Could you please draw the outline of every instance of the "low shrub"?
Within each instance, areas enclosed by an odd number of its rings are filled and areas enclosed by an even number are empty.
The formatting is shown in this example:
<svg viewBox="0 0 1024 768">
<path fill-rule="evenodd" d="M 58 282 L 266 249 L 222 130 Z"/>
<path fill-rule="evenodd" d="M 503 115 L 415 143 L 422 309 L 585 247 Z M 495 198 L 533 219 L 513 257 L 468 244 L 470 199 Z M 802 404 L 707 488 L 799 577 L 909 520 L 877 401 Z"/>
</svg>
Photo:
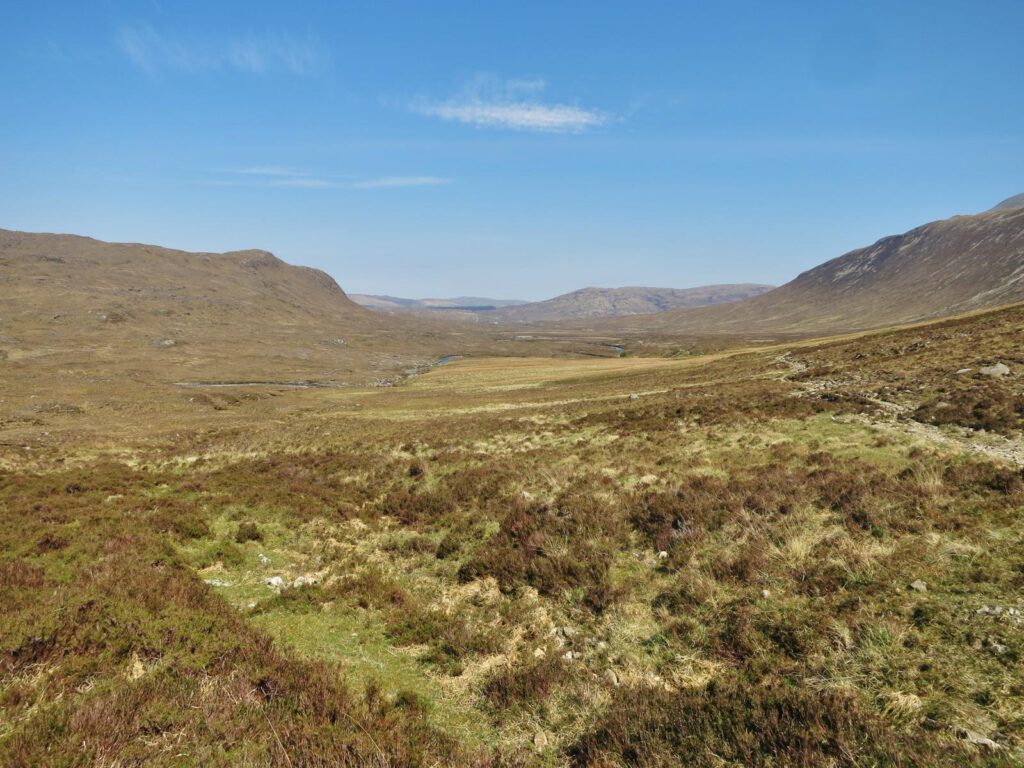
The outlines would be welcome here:
<svg viewBox="0 0 1024 768">
<path fill-rule="evenodd" d="M 241 522 L 238 527 L 235 536 L 235 541 L 240 544 L 252 541 L 262 541 L 263 537 L 262 533 L 255 522 Z"/>
</svg>

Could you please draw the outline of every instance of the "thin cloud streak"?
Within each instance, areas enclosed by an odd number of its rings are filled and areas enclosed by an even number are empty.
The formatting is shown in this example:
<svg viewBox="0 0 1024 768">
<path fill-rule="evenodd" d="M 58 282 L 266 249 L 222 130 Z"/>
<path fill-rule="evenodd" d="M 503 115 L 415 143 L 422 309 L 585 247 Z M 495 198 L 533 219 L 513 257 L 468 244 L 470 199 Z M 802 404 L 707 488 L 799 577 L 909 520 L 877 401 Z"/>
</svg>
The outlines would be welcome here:
<svg viewBox="0 0 1024 768">
<path fill-rule="evenodd" d="M 349 185 L 353 188 L 360 189 L 399 188 L 405 187 L 432 186 L 451 184 L 454 180 L 450 178 L 430 176 L 390 176 L 356 182 Z"/>
<path fill-rule="evenodd" d="M 161 71 L 168 70 L 194 74 L 207 71 L 234 71 L 258 75 L 280 70 L 295 75 L 309 75 L 321 70 L 326 65 L 328 56 L 319 44 L 311 39 L 300 40 L 287 36 L 249 34 L 212 43 L 181 39 L 176 34 L 157 31 L 151 24 L 124 25 L 119 31 L 116 42 L 123 55 L 131 62 L 151 75 Z"/>
<path fill-rule="evenodd" d="M 539 78 L 502 80 L 489 75 L 479 75 L 470 82 L 461 95 L 442 102 L 433 102 L 420 99 L 409 105 L 412 111 L 422 115 L 475 126 L 542 132 L 565 133 L 577 133 L 606 124 L 611 117 L 603 112 L 574 105 L 545 103 L 539 99 L 547 85 L 545 80 Z"/>
<path fill-rule="evenodd" d="M 216 180 L 208 183 L 218 186 L 241 186 L 309 189 L 379 189 L 436 186 L 453 183 L 454 179 L 445 177 L 422 175 L 390 176 L 362 179 L 346 176 L 316 174 L 288 167 L 274 166 L 258 166 L 245 168 L 223 169 L 220 172 L 247 178 L 226 179 Z"/>
<path fill-rule="evenodd" d="M 603 114 L 568 105 L 548 105 L 527 102 L 511 103 L 494 103 L 472 102 L 468 103 L 447 103 L 421 106 L 418 111 L 422 114 L 481 127 L 498 127 L 519 130 L 529 130 L 545 132 L 578 132 L 605 124 L 608 120 Z"/>
<path fill-rule="evenodd" d="M 233 168 L 222 169 L 224 172 L 241 175 L 266 176 L 295 177 L 306 177 L 312 175 L 301 170 L 289 167 L 273 166 L 265 166 L 261 167 Z"/>
</svg>

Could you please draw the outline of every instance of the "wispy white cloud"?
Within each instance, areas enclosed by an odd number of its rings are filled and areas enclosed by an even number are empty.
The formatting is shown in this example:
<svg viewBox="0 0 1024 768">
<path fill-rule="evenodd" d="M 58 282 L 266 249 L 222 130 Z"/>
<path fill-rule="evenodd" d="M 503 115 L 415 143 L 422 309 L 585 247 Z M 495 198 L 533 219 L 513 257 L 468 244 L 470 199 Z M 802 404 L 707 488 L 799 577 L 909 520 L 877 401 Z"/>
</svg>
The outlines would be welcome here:
<svg viewBox="0 0 1024 768">
<path fill-rule="evenodd" d="M 122 53 L 133 63 L 151 74 L 165 69 L 190 73 L 231 70 L 253 74 L 282 71 L 297 75 L 311 74 L 326 66 L 328 55 L 313 38 L 299 39 L 288 36 L 247 34 L 213 42 L 181 38 L 173 33 L 159 31 L 148 24 L 124 25 L 117 35 L 117 44 Z"/>
<path fill-rule="evenodd" d="M 329 188 L 341 186 L 336 182 L 331 180 L 318 178 L 274 178 L 266 182 L 266 186 L 300 188 Z"/>
<path fill-rule="evenodd" d="M 220 178 L 208 183 L 219 186 L 252 186 L 311 189 L 378 189 L 443 185 L 453 183 L 453 179 L 436 176 L 418 175 L 365 178 L 328 174 L 319 174 L 289 167 L 275 166 L 256 166 L 240 168 L 221 169 L 220 174 L 226 174 L 229 178 Z"/>
<path fill-rule="evenodd" d="M 360 189 L 391 188 L 444 185 L 452 183 L 453 179 L 449 178 L 432 176 L 388 176 L 373 179 L 369 179 L 353 182 L 349 186 Z"/>
<path fill-rule="evenodd" d="M 599 113 L 568 105 L 549 105 L 522 102 L 502 104 L 478 102 L 425 105 L 418 110 L 423 114 L 451 121 L 456 121 L 481 127 L 499 127 L 512 129 L 554 132 L 576 132 L 604 124 L 607 118 Z"/>
<path fill-rule="evenodd" d="M 490 76 L 482 75 L 474 78 L 458 96 L 440 102 L 418 99 L 411 104 L 412 111 L 428 116 L 478 127 L 491 127 L 542 132 L 575 133 L 603 125 L 609 121 L 610 116 L 600 111 L 569 104 L 546 103 L 540 100 L 547 84 L 542 78 L 501 80 Z"/>
<path fill-rule="evenodd" d="M 309 176 L 311 174 L 295 168 L 279 166 L 255 166 L 257 167 L 234 168 L 222 169 L 224 172 L 237 175 L 265 176 L 276 177 L 289 177 L 293 178 Z"/>
</svg>

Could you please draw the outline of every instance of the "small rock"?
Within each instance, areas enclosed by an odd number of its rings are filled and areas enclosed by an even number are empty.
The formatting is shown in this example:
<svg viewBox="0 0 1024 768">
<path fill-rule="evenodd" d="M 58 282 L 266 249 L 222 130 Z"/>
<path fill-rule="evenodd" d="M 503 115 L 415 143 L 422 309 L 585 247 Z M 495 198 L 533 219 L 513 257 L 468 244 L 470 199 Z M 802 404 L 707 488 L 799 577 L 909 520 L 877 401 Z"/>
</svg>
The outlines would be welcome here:
<svg viewBox="0 0 1024 768">
<path fill-rule="evenodd" d="M 967 741 L 972 744 L 994 751 L 1000 750 L 1001 746 L 991 739 L 980 735 L 963 728 L 956 729 L 956 735 L 960 738 Z"/>
<path fill-rule="evenodd" d="M 266 586 L 271 588 L 280 590 L 286 585 L 283 578 L 279 576 L 274 576 L 266 579 L 265 582 Z"/>
<path fill-rule="evenodd" d="M 973 369 L 974 368 L 962 368 L 957 370 L 956 373 L 958 375 L 967 374 L 965 373 L 970 373 Z"/>
<path fill-rule="evenodd" d="M 572 638 L 577 634 L 577 630 L 573 627 L 569 626 L 564 626 L 557 628 L 556 632 L 560 635 L 566 638 Z"/>
<path fill-rule="evenodd" d="M 153 342 L 153 346 L 157 348 L 171 348 L 176 346 L 177 342 L 173 339 L 161 339 Z"/>
<path fill-rule="evenodd" d="M 771 594 L 769 590 L 765 589 L 761 591 L 761 597 L 765 599 L 769 598 Z"/>
<path fill-rule="evenodd" d="M 657 556 L 659 560 L 664 560 L 668 558 L 668 552 L 666 551 L 659 551 Z"/>
<path fill-rule="evenodd" d="M 265 566 L 270 564 L 270 559 L 266 556 L 264 554 L 260 554 L 258 559 L 259 559 L 260 564 Z"/>
<path fill-rule="evenodd" d="M 533 653 L 533 656 L 538 659 L 544 658 L 546 654 L 545 648 L 537 647 Z"/>
<path fill-rule="evenodd" d="M 1008 375 L 1010 371 L 1009 367 L 1002 363 L 997 363 L 993 365 L 979 368 L 979 373 L 987 376 L 996 377 L 1000 377 Z"/>
<path fill-rule="evenodd" d="M 986 647 L 997 655 L 1002 655 L 1008 652 L 1008 647 L 997 640 L 987 636 L 983 642 L 983 647 Z"/>
<path fill-rule="evenodd" d="M 218 588 L 231 586 L 229 582 L 219 579 L 205 579 L 205 583 L 213 587 Z"/>
<path fill-rule="evenodd" d="M 549 741 L 547 734 L 543 731 L 538 731 L 533 738 L 534 747 L 536 752 L 541 753 L 547 748 Z"/>
<path fill-rule="evenodd" d="M 606 669 L 604 673 L 605 679 L 611 684 L 615 686 L 619 686 L 619 679 L 617 673 L 612 669 Z"/>
<path fill-rule="evenodd" d="M 133 652 L 127 675 L 132 680 L 136 680 L 144 676 L 146 671 L 144 664 L 136 652 Z"/>
<path fill-rule="evenodd" d="M 909 586 L 910 589 L 917 592 L 928 592 L 927 583 L 922 580 L 918 579 L 911 583 Z"/>
<path fill-rule="evenodd" d="M 298 577 L 293 581 L 291 586 L 296 589 L 308 585 L 314 585 L 318 583 L 318 579 L 313 576 L 307 576 L 303 575 Z"/>
<path fill-rule="evenodd" d="M 639 395 L 636 393 L 631 393 L 627 398 L 631 401 L 635 401 L 639 399 Z"/>
</svg>

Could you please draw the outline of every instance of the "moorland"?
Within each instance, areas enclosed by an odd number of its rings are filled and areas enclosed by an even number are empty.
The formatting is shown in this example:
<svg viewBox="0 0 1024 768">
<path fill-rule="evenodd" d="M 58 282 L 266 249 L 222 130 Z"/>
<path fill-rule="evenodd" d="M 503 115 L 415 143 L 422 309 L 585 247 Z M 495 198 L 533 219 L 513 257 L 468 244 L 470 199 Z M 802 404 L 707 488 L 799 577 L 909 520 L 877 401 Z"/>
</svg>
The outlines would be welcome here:
<svg viewBox="0 0 1024 768">
<path fill-rule="evenodd" d="M 977 307 L 967 314 L 822 337 L 810 333 L 668 334 L 661 325 L 644 338 L 595 328 L 494 332 L 373 313 L 352 304 L 330 278 L 253 251 L 219 257 L 5 232 L 0 449 L 0 762 L 6 765 L 479 765 L 912 766 L 1019 765 L 1024 759 L 1024 525 L 1023 306 Z"/>
</svg>

